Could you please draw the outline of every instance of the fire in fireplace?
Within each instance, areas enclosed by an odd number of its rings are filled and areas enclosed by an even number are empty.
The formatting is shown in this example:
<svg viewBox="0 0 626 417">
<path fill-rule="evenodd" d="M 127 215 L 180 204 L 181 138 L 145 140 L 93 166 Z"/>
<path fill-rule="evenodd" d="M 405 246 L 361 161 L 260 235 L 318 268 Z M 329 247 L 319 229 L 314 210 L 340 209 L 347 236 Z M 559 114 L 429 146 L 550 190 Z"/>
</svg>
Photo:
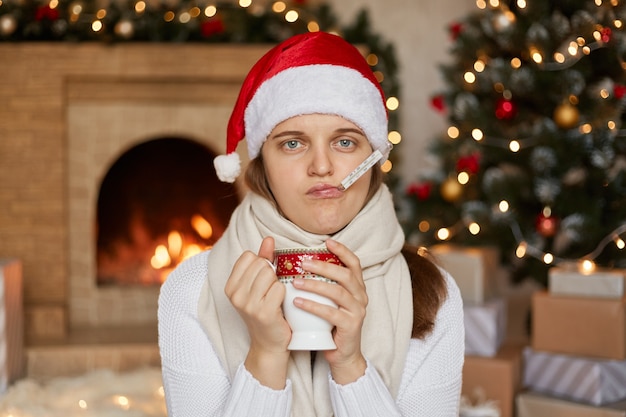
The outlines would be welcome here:
<svg viewBox="0 0 626 417">
<path fill-rule="evenodd" d="M 211 247 L 222 234 L 239 199 L 235 187 L 218 180 L 213 167 L 214 153 L 204 145 L 190 139 L 175 137 L 162 137 L 144 142 L 126 151 L 114 162 L 101 182 L 98 196 L 96 220 L 97 252 L 97 285 L 160 285 L 175 266 L 189 256 Z"/>
</svg>

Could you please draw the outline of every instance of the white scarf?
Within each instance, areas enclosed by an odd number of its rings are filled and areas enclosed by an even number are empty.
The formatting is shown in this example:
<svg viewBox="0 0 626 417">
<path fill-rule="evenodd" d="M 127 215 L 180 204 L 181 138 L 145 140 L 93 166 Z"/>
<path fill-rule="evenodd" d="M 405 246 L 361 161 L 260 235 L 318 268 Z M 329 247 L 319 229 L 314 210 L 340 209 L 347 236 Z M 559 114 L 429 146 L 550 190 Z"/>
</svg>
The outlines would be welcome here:
<svg viewBox="0 0 626 417">
<path fill-rule="evenodd" d="M 394 397 L 397 395 L 411 334 L 413 312 L 411 282 L 408 268 L 400 251 L 404 243 L 404 235 L 396 217 L 391 194 L 384 184 L 350 224 L 331 237 L 352 250 L 360 260 L 369 301 L 362 333 L 362 352 L 378 371 Z M 198 307 L 199 318 L 231 380 L 248 353 L 250 341 L 246 326 L 224 293 L 225 284 L 238 257 L 246 250 L 257 252 L 264 237 L 270 236 L 275 239 L 276 248 L 323 247 L 328 236 L 308 233 L 283 217 L 269 201 L 253 192 L 248 194 L 233 214 L 229 225 L 224 234 L 211 251 L 209 257 L 209 276 L 203 288 Z M 317 354 L 313 370 L 309 351 L 292 351 L 288 367 L 288 378 L 292 381 L 293 397 L 292 415 L 300 417 L 329 417 L 333 415 L 328 388 L 329 366 L 322 354 Z"/>
</svg>

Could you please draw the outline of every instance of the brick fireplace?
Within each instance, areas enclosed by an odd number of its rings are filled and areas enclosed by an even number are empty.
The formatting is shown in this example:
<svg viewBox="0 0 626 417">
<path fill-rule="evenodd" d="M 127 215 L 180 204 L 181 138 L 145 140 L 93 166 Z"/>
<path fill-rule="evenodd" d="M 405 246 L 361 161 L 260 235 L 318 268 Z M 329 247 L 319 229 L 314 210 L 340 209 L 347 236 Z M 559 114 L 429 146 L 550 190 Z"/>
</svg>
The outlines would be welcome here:
<svg viewBox="0 0 626 417">
<path fill-rule="evenodd" d="M 248 46 L 184 44 L 132 44 L 110 45 L 86 43 L 23 43 L 19 44 L 0 44 L 2 71 L 0 78 L 0 258 L 17 258 L 23 262 L 26 342 L 53 340 L 61 342 L 86 329 L 147 327 L 156 329 L 156 305 L 159 287 L 97 287 L 95 277 L 95 215 L 98 186 L 110 166 L 124 151 L 145 141 L 163 136 L 177 136 L 202 143 L 216 153 L 224 153 L 226 121 L 245 73 L 269 46 Z"/>
</svg>

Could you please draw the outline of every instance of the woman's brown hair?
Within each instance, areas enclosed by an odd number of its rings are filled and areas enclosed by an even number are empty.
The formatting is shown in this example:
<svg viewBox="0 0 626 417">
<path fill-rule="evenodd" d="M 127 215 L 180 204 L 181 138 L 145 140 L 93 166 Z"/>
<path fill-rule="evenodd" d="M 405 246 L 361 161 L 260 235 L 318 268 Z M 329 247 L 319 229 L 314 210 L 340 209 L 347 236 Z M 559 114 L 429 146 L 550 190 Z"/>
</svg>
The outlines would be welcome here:
<svg viewBox="0 0 626 417">
<path fill-rule="evenodd" d="M 444 277 L 432 258 L 424 248 L 420 248 L 406 244 L 403 249 L 402 252 L 407 262 L 412 280 L 413 302 L 413 323 L 412 338 L 422 339 L 432 332 L 435 324 L 435 319 L 438 311 L 441 305 L 447 297 L 447 287 Z"/>
</svg>

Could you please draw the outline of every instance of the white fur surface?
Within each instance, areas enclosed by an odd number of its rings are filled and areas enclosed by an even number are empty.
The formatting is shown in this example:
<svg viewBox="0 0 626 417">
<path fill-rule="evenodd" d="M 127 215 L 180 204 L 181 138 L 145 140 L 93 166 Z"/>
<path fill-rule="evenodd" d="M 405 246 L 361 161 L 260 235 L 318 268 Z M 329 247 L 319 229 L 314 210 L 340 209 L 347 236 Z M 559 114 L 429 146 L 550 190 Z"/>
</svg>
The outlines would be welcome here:
<svg viewBox="0 0 626 417">
<path fill-rule="evenodd" d="M 75 377 L 58 377 L 42 383 L 29 379 L 19 380 L 0 396 L 0 416 L 5 417 L 154 417 L 167 417 L 162 385 L 161 370 L 157 368 L 146 368 L 126 373 L 117 373 L 110 370 L 99 370 Z"/>
</svg>

